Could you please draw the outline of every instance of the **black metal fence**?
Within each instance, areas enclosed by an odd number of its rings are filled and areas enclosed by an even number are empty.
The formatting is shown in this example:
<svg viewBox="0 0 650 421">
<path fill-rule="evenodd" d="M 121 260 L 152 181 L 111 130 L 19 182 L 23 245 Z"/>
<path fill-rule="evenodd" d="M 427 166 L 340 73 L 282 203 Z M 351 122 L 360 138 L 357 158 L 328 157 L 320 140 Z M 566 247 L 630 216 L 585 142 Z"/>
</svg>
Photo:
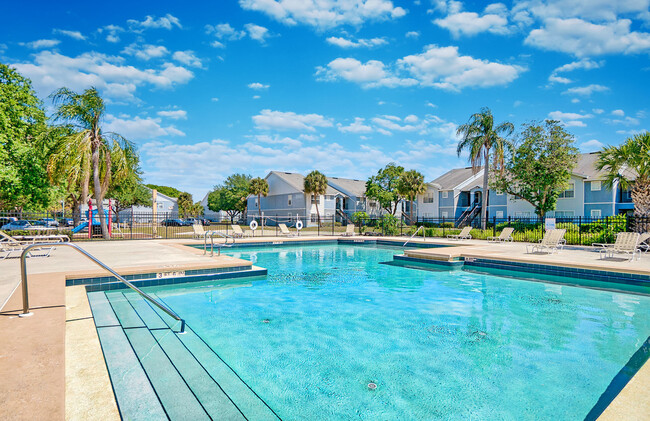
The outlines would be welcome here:
<svg viewBox="0 0 650 421">
<path fill-rule="evenodd" d="M 202 238 L 204 231 L 216 231 L 226 234 L 246 237 L 293 236 L 336 236 L 345 233 L 347 223 L 335 215 L 321 216 L 320 223 L 315 219 L 308 221 L 296 216 L 248 216 L 246 221 L 210 220 L 200 216 L 180 218 L 178 214 L 164 213 L 140 213 L 127 210 L 116 214 L 111 211 L 110 239 L 167 239 Z M 566 230 L 565 240 L 571 245 L 590 245 L 594 243 L 612 243 L 618 232 L 650 232 L 650 218 L 619 215 L 599 218 L 581 217 L 547 219 L 537 218 L 490 218 L 485 222 L 476 217 L 471 223 L 471 236 L 476 239 L 485 239 L 498 236 L 505 227 L 513 228 L 513 240 L 520 242 L 536 242 L 542 238 L 547 228 L 555 227 Z M 49 233 L 67 234 L 74 241 L 102 239 L 101 231 L 96 213 L 93 214 L 93 223 L 89 224 L 87 213 L 74 215 L 69 212 L 32 212 L 0 211 L 0 227 L 14 235 Z M 370 217 L 355 221 L 354 235 L 397 236 L 410 236 L 421 226 L 418 236 L 443 237 L 459 233 L 462 228 L 451 218 L 419 218 L 409 223 L 407 217 L 395 217 L 387 215 L 381 217 Z"/>
</svg>

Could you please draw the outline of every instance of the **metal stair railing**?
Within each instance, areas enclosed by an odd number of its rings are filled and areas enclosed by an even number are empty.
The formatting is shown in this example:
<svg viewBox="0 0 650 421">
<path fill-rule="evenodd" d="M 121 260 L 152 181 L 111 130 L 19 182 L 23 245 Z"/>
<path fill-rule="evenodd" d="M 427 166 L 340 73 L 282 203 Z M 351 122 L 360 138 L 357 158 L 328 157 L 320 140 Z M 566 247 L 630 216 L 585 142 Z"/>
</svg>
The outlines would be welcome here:
<svg viewBox="0 0 650 421">
<path fill-rule="evenodd" d="M 420 230 L 423 230 L 423 241 L 426 241 L 426 230 L 424 230 L 424 226 L 423 225 L 417 228 L 417 229 L 412 235 L 403 245 L 404 248 L 417 234 Z"/>
<path fill-rule="evenodd" d="M 457 226 L 460 227 L 469 220 L 471 223 L 471 219 L 476 216 L 476 212 L 481 209 L 481 204 L 477 202 L 472 205 L 468 210 L 464 211 L 458 219 Z"/>
<path fill-rule="evenodd" d="M 42 247 L 59 247 L 64 246 L 72 248 L 76 250 L 101 267 L 109 272 L 124 284 L 174 319 L 181 322 L 181 327 L 179 333 L 185 333 L 185 321 L 172 310 L 135 286 L 120 275 L 114 270 L 89 253 L 85 250 L 75 244 L 67 242 L 59 242 L 55 243 L 38 243 L 29 245 L 24 248 L 20 257 L 21 275 L 23 302 L 23 312 L 18 317 L 25 317 L 33 315 L 29 310 L 29 303 L 26 259 L 31 249 Z"/>
<path fill-rule="evenodd" d="M 235 238 L 234 236 L 217 231 L 207 231 L 204 235 L 204 255 L 208 254 L 207 253 L 207 238 L 210 237 L 211 241 L 211 252 L 210 256 L 214 256 L 214 234 L 226 239 L 223 244 L 217 244 L 218 250 L 218 256 L 221 252 L 221 248 L 226 247 L 232 247 L 235 243 Z M 228 241 L 229 238 L 232 239 L 232 243 L 229 246 Z"/>
</svg>

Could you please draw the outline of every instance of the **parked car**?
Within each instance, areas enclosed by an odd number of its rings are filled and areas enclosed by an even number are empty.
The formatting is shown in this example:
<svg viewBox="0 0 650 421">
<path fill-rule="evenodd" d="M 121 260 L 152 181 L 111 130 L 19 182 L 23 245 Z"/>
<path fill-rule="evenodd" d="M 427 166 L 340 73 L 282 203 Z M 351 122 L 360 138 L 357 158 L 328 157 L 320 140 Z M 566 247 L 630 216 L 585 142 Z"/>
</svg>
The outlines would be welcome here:
<svg viewBox="0 0 650 421">
<path fill-rule="evenodd" d="M 71 218 L 62 218 L 57 222 L 59 222 L 59 226 L 66 226 L 70 227 L 74 225 L 74 220 Z"/>
<path fill-rule="evenodd" d="M 0 220 L 0 227 L 1 227 L 12 222 L 14 222 L 18 220 L 16 217 L 1 217 Z"/>
<path fill-rule="evenodd" d="M 166 219 L 161 222 L 162 227 L 163 226 L 185 226 L 185 224 L 183 220 L 179 219 Z"/>
<path fill-rule="evenodd" d="M 57 227 L 59 226 L 59 222 L 52 218 L 44 218 L 40 220 L 44 222 L 45 222 L 47 226 L 53 227 Z"/>
<path fill-rule="evenodd" d="M 41 220 L 30 220 L 28 221 L 32 226 L 37 227 L 45 227 L 49 225 L 45 222 L 46 221 Z"/>
<path fill-rule="evenodd" d="M 13 221 L 7 224 L 3 225 L 1 229 L 9 231 L 14 230 L 25 230 L 30 228 L 31 226 L 30 222 L 26 220 L 16 220 L 18 221 Z"/>
<path fill-rule="evenodd" d="M 210 225 L 210 221 L 206 219 L 196 218 L 189 218 L 185 220 L 186 225 L 191 226 L 195 224 L 198 224 L 206 226 Z"/>
</svg>

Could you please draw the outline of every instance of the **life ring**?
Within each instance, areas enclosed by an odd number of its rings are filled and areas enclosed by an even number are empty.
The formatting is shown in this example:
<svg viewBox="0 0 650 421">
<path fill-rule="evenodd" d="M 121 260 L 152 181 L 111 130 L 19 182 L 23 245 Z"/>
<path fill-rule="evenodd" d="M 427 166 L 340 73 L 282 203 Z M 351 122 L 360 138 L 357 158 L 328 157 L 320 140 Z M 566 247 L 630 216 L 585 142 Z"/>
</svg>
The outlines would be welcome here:
<svg viewBox="0 0 650 421">
<path fill-rule="evenodd" d="M 296 228 L 297 230 L 301 230 L 303 228 L 303 224 L 301 220 L 298 220 L 296 223 Z"/>
<path fill-rule="evenodd" d="M 257 229 L 258 225 L 257 221 L 253 220 L 249 225 L 250 229 L 254 231 L 255 230 Z"/>
</svg>

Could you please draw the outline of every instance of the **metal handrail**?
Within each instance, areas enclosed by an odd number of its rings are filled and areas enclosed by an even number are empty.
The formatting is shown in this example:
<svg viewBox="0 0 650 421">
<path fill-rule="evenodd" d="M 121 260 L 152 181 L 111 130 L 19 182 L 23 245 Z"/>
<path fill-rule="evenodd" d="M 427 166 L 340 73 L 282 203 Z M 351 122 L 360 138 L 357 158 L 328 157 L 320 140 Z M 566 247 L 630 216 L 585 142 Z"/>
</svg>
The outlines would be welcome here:
<svg viewBox="0 0 650 421">
<path fill-rule="evenodd" d="M 232 247 L 235 243 L 235 238 L 234 236 L 217 231 L 207 231 L 204 235 L 204 255 L 207 254 L 207 239 L 209 235 L 211 242 L 211 256 L 215 255 L 214 254 L 214 234 L 218 235 L 226 239 L 224 244 L 217 244 L 218 248 L 218 255 L 220 255 L 222 247 Z M 232 239 L 232 244 L 228 245 L 228 238 Z"/>
<path fill-rule="evenodd" d="M 181 327 L 179 333 L 185 333 L 185 321 L 173 311 L 144 292 L 125 279 L 111 268 L 83 249 L 75 244 L 66 242 L 66 243 L 56 242 L 58 243 L 38 243 L 32 244 L 24 248 L 21 255 L 21 274 L 23 301 L 23 312 L 18 317 L 24 317 L 34 315 L 29 310 L 29 301 L 28 292 L 27 273 L 26 258 L 32 248 L 53 247 L 67 246 L 77 250 L 99 266 L 111 273 L 120 281 L 174 319 L 181 322 Z"/>
<path fill-rule="evenodd" d="M 417 229 L 412 235 L 403 245 L 404 248 L 417 234 L 420 230 L 424 228 L 423 224 L 422 226 L 418 227 Z M 426 230 L 423 230 L 423 241 L 426 241 Z"/>
</svg>

